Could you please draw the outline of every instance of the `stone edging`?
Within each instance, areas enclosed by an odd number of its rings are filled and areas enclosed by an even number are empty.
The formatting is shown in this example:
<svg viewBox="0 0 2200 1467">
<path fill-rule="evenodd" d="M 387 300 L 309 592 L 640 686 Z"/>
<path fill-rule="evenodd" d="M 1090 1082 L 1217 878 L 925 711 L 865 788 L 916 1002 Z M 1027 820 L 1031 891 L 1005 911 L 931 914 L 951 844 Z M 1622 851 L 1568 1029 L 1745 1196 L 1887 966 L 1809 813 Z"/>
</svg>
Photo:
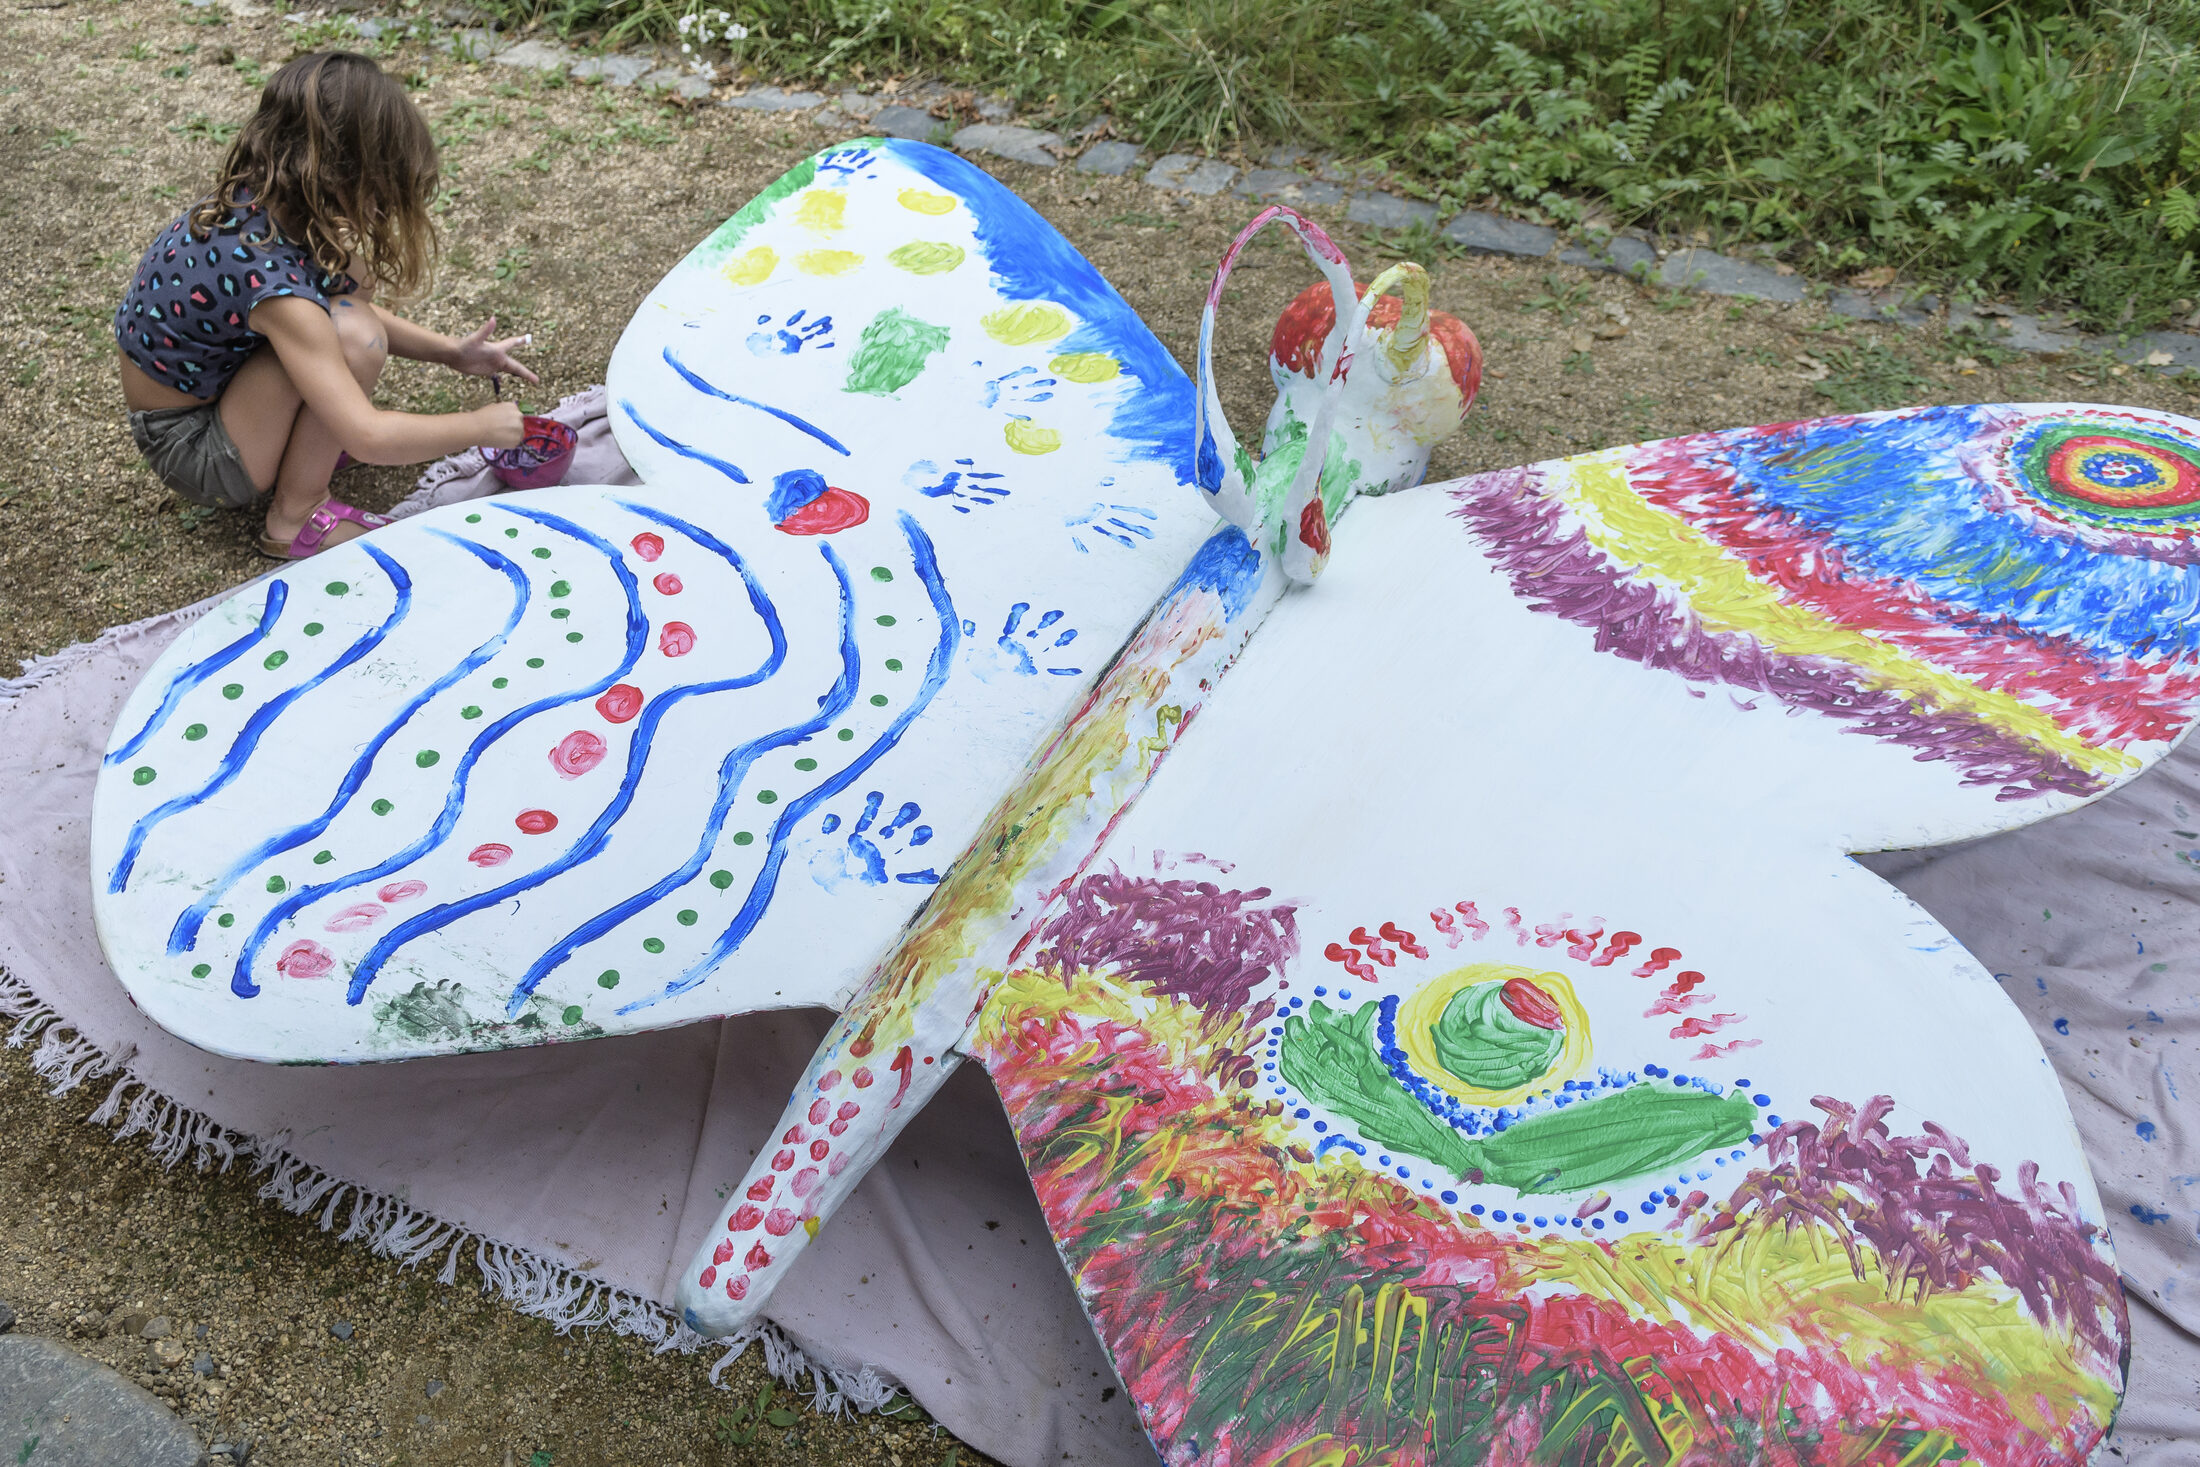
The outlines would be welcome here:
<svg viewBox="0 0 2200 1467">
<path fill-rule="evenodd" d="M 1144 165 L 1143 182 L 1158 191 L 1206 197 L 1230 191 L 1255 202 L 1279 202 L 1302 208 L 1340 208 L 1351 222 L 1379 229 L 1424 229 L 1465 252 L 1539 260 L 1614 273 L 1672 289 L 1789 304 L 1821 297 L 1830 310 L 1855 319 L 1914 327 L 1937 321 L 2003 349 L 2041 354 L 2102 353 L 2132 365 L 2200 374 L 2200 333 L 2155 330 L 2127 338 L 2079 333 L 2062 317 L 1940 301 L 1936 296 L 1895 288 L 1872 291 L 1813 283 L 1790 270 L 1685 244 L 1661 244 L 1637 232 L 1571 238 L 1552 228 L 1480 210 L 1463 210 L 1443 224 L 1434 205 L 1374 186 L 1372 179 L 1298 149 L 1278 150 L 1250 172 L 1221 159 L 1180 152 L 1153 159 L 1137 143 L 1091 139 L 1095 128 L 1074 137 L 1012 124 L 1009 102 L 991 95 L 976 100 L 980 122 L 960 127 L 932 116 L 930 107 L 952 92 L 932 82 L 887 95 L 849 90 L 835 96 L 765 85 L 723 95 L 704 77 L 676 67 L 671 53 L 582 55 L 551 39 L 511 41 L 471 10 L 447 9 L 440 14 L 451 26 L 433 44 L 469 60 L 673 93 L 694 102 L 767 113 L 802 114 L 815 125 L 928 142 L 1042 168 L 1069 166 L 1088 174 L 1123 177 Z M 424 31 L 423 22 L 354 17 L 353 28 L 368 38 Z"/>
</svg>

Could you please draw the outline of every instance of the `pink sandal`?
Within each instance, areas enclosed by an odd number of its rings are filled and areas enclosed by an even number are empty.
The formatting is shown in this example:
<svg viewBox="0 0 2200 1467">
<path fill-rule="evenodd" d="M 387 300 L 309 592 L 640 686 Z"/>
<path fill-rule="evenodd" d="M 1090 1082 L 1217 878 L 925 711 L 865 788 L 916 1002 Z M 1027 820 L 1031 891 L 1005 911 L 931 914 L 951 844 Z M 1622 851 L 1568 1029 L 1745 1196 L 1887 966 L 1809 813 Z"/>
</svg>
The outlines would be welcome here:
<svg viewBox="0 0 2200 1467">
<path fill-rule="evenodd" d="M 278 560 L 297 560 L 309 557 L 324 549 L 327 537 L 341 521 L 351 521 L 369 530 L 390 524 L 387 516 L 361 510 L 355 506 L 331 497 L 309 514 L 305 524 L 293 539 L 286 544 L 262 534 L 257 545 L 262 554 Z"/>
</svg>

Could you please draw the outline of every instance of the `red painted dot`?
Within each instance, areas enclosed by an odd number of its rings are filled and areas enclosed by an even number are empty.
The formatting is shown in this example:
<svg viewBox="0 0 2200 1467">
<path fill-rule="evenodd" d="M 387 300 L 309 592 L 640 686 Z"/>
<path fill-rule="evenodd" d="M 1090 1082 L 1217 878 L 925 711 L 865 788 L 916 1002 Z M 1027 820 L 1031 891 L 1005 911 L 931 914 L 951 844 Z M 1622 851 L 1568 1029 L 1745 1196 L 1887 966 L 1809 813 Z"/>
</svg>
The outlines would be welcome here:
<svg viewBox="0 0 2200 1467">
<path fill-rule="evenodd" d="M 695 646 L 696 636 L 692 627 L 682 622 L 673 621 L 665 624 L 660 633 L 658 644 L 660 652 L 667 657 L 680 657 L 688 654 Z"/>
<path fill-rule="evenodd" d="M 647 562 L 654 562 L 663 554 L 664 542 L 662 538 L 654 533 L 645 532 L 635 536 L 629 543 L 638 557 Z"/>
<path fill-rule="evenodd" d="M 276 965 L 278 971 L 288 977 L 306 979 L 324 977 L 335 965 L 334 957 L 325 948 L 309 940 L 300 940 L 289 945 L 278 959 Z"/>
<path fill-rule="evenodd" d="M 597 767 L 607 755 L 608 747 L 601 735 L 585 730 L 577 730 L 570 733 L 550 751 L 548 757 L 560 777 L 570 780 L 575 779 Z"/>
<path fill-rule="evenodd" d="M 763 1216 L 762 1210 L 753 1204 L 743 1204 L 729 1219 L 728 1226 L 730 1231 L 739 1233 L 753 1231 L 759 1224 Z"/>
<path fill-rule="evenodd" d="M 700 1286 L 707 1289 L 713 1285 L 718 1271 L 715 1266 L 706 1266 L 699 1278 Z"/>
<path fill-rule="evenodd" d="M 851 1161 L 851 1153 L 843 1152 L 834 1155 L 826 1168 L 829 1176 L 837 1177 Z"/>
<path fill-rule="evenodd" d="M 631 685 L 620 683 L 610 688 L 597 699 L 595 705 L 600 715 L 611 723 L 625 723 L 638 715 L 645 697 L 639 689 Z"/>
<path fill-rule="evenodd" d="M 372 902 L 355 904 L 340 911 L 329 918 L 324 924 L 324 930 L 337 933 L 346 933 L 363 930 L 371 926 L 386 914 L 387 908 Z"/>
<path fill-rule="evenodd" d="M 852 1084 L 859 1089 L 867 1088 L 873 1083 L 874 1077 L 867 1067 L 859 1067 L 853 1074 L 851 1078 Z"/>
<path fill-rule="evenodd" d="M 794 1153 L 790 1150 L 783 1150 L 773 1157 L 771 1164 L 772 1169 L 776 1171 L 786 1171 L 794 1164 Z"/>
<path fill-rule="evenodd" d="M 724 1264 L 731 1259 L 735 1250 L 733 1242 L 729 1239 L 722 1239 L 713 1252 L 713 1264 Z"/>
<path fill-rule="evenodd" d="M 837 1120 L 846 1121 L 860 1113 L 861 1108 L 859 1104 L 851 1101 L 841 1103 L 837 1113 Z"/>
<path fill-rule="evenodd" d="M 770 1197 L 774 1189 L 776 1178 L 769 1176 L 765 1176 L 750 1184 L 746 1192 L 747 1197 L 755 1201 L 763 1201 Z"/>
<path fill-rule="evenodd" d="M 834 1119 L 827 1128 L 830 1135 L 837 1137 L 845 1132 L 850 1124 L 846 1119 Z"/>
<path fill-rule="evenodd" d="M 790 1128 L 782 1137 L 783 1144 L 797 1144 L 807 1139 L 807 1134 L 802 1125 L 798 1123 Z"/>
<path fill-rule="evenodd" d="M 380 900 L 387 903 L 401 902 L 425 894 L 428 888 L 426 883 L 418 880 L 404 880 L 385 884 L 379 890 L 377 894 Z"/>
<path fill-rule="evenodd" d="M 842 1074 L 837 1068 L 826 1072 L 819 1080 L 818 1084 L 820 1091 L 831 1091 L 839 1086 L 843 1078 Z"/>
<path fill-rule="evenodd" d="M 798 1220 L 795 1213 L 785 1208 L 776 1208 L 766 1215 L 763 1221 L 765 1231 L 774 1236 L 785 1236 L 794 1228 Z"/>
<path fill-rule="evenodd" d="M 812 1160 L 823 1160 L 830 1150 L 830 1144 L 825 1140 L 821 1139 L 811 1142 L 809 1149 L 809 1153 Z"/>
<path fill-rule="evenodd" d="M 820 1174 L 816 1168 L 805 1168 L 795 1174 L 790 1183 L 790 1191 L 798 1198 L 807 1197 L 819 1182 Z"/>
<path fill-rule="evenodd" d="M 533 835 L 548 833 L 557 827 L 558 821 L 554 813 L 541 809 L 530 809 L 520 813 L 515 819 L 515 825 L 523 833 Z"/>
<path fill-rule="evenodd" d="M 744 1259 L 744 1266 L 753 1272 L 769 1265 L 772 1260 L 769 1252 L 758 1242 L 752 1246 Z"/>
<path fill-rule="evenodd" d="M 652 583 L 657 591 L 665 595 L 677 595 L 685 588 L 679 576 L 671 572 L 664 572 L 654 577 Z"/>
<path fill-rule="evenodd" d="M 492 842 L 479 845 L 469 852 L 467 859 L 478 867 L 486 868 L 501 865 L 510 859 L 513 853 L 511 847 L 501 843 Z"/>
<path fill-rule="evenodd" d="M 728 1281 L 725 1292 L 730 1299 L 738 1301 L 744 1298 L 748 1290 L 750 1281 L 747 1275 L 742 1275 Z"/>
<path fill-rule="evenodd" d="M 791 535 L 808 536 L 829 534 L 861 524 L 868 518 L 869 504 L 863 497 L 851 491 L 828 486 L 823 492 L 776 522 L 776 528 Z"/>
<path fill-rule="evenodd" d="M 808 1121 L 812 1124 L 821 1124 L 829 1118 L 831 1113 L 830 1101 L 820 1098 L 813 1102 L 807 1114 Z"/>
</svg>

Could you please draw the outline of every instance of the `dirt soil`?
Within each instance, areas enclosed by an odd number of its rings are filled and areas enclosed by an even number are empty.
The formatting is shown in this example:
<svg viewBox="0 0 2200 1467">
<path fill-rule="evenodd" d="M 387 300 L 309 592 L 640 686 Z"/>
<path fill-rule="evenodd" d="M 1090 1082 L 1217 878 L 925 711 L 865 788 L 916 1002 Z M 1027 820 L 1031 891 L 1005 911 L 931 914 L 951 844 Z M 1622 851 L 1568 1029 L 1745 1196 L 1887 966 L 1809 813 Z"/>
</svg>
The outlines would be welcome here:
<svg viewBox="0 0 2200 1467">
<path fill-rule="evenodd" d="M 170 1398 L 211 1441 L 254 1440 L 254 1464 L 504 1464 L 508 1467 L 752 1463 L 951 1465 L 953 1442 L 921 1417 L 832 1421 L 807 1412 L 741 1446 L 722 1439 L 728 1415 L 765 1384 L 756 1351 L 726 1373 L 731 1395 L 708 1385 L 709 1356 L 664 1356 L 604 1333 L 563 1337 L 492 1298 L 403 1271 L 259 1201 L 246 1177 L 164 1170 L 144 1151 L 83 1124 L 98 1095 L 49 1098 L 19 1053 L 0 1058 L 0 1293 L 30 1331 L 64 1336 Z M 260 76 L 298 52 L 335 43 L 349 28 L 151 0 L 37 0 L 0 11 L 0 443 L 0 675 L 102 629 L 196 600 L 260 574 L 256 515 L 189 508 L 147 473 L 125 429 L 108 320 L 140 251 L 207 181 L 229 128 L 251 110 Z M 1429 258 L 1436 303 L 1476 329 L 1488 355 L 1488 380 L 1467 428 L 1434 454 L 1431 479 L 1697 430 L 1902 403 L 2073 398 L 2194 412 L 2200 388 L 2099 360 L 2012 358 L 1938 331 L 1855 325 L 1810 304 L 1784 307 L 1671 294 L 1572 268 L 1482 257 Z M 837 138 L 810 123 L 652 98 L 449 57 L 411 42 L 380 48 L 384 64 L 408 76 L 441 141 L 450 193 L 440 217 L 447 249 L 435 289 L 411 314 L 442 331 L 464 331 L 488 314 L 535 337 L 536 406 L 598 381 L 629 313 L 683 252 L 795 160 Z M 1140 183 L 982 160 L 1063 229 L 1189 366 L 1209 272 L 1251 203 L 1171 198 Z M 1265 373 L 1266 333 L 1289 298 L 1314 278 L 1293 244 L 1273 231 L 1249 252 L 1225 302 L 1219 358 L 1231 420 L 1254 438 L 1273 394 Z M 438 412 L 479 401 L 484 385 L 412 363 L 392 363 L 381 399 L 400 408 Z M 381 510 L 408 492 L 418 468 L 352 468 L 338 480 L 344 498 Z M 1331 219 L 1364 279 L 1391 257 L 1393 244 Z M 167 1369 L 137 1328 L 159 1315 L 188 1349 Z"/>
</svg>

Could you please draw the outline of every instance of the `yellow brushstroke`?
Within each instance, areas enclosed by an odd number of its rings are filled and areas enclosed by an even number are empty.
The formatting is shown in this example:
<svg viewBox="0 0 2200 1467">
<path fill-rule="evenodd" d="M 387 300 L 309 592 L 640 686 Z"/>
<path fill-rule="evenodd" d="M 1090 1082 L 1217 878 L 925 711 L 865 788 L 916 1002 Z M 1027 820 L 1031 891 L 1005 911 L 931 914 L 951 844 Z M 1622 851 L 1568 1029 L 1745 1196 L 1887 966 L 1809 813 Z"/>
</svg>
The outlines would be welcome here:
<svg viewBox="0 0 2200 1467">
<path fill-rule="evenodd" d="M 1552 472 L 1551 484 L 1581 517 L 1590 542 L 1620 561 L 1644 567 L 1679 588 L 1708 629 L 1747 633 L 1780 654 L 1839 658 L 1864 670 L 1881 683 L 1916 700 L 1974 716 L 2007 733 L 2014 734 L 2088 772 L 2113 775 L 2137 770 L 2140 761 L 2120 751 L 2098 748 L 2061 728 L 2047 713 L 2010 696 L 1937 669 L 1887 643 L 1781 599 L 1776 589 L 1754 578 L 1746 567 L 1694 526 L 1647 503 L 1627 483 L 1623 449 L 1569 461 Z"/>
<path fill-rule="evenodd" d="M 841 191 L 830 189 L 813 189 L 803 193 L 795 215 L 796 222 L 809 230 L 822 234 L 836 232 L 843 227 L 847 196 Z"/>
<path fill-rule="evenodd" d="M 796 265 L 803 273 L 819 276 L 836 276 L 848 273 L 864 264 L 864 257 L 858 253 L 848 251 L 820 249 L 805 251 L 796 257 Z"/>
<path fill-rule="evenodd" d="M 1509 964 L 1485 963 L 1462 966 L 1426 982 L 1403 1001 L 1395 1023 L 1399 1044 L 1420 1075 L 1456 1097 L 1475 1105 L 1495 1107 L 1515 1104 L 1530 1093 L 1551 1089 L 1581 1072 L 1591 1056 L 1590 1028 L 1586 1011 L 1564 975 Z M 1515 979 L 1528 981 L 1552 999 L 1563 1018 L 1563 1047 L 1548 1071 L 1519 1086 L 1496 1090 L 1472 1085 L 1446 1070 L 1434 1050 L 1434 1031 L 1448 1004 L 1465 989 L 1480 984 L 1506 982 Z"/>
<path fill-rule="evenodd" d="M 1018 453 L 1029 455 L 1040 455 L 1058 450 L 1062 443 L 1062 436 L 1058 431 L 1036 425 L 1026 420 L 1012 419 L 1005 426 L 1005 436 L 1008 446 Z"/>
<path fill-rule="evenodd" d="M 1083 384 L 1094 384 L 1114 379 L 1121 371 L 1120 362 L 1105 353 L 1088 352 L 1057 355 L 1050 363 L 1050 371 L 1061 378 Z"/>
<path fill-rule="evenodd" d="M 1027 346 L 1055 340 L 1069 332 L 1072 323 L 1068 313 L 1060 307 L 1048 302 L 1024 302 L 990 312 L 982 318 L 982 324 L 989 335 L 1004 345 Z"/>
<path fill-rule="evenodd" d="M 956 208 L 957 201 L 954 197 L 912 187 L 901 190 L 897 197 L 903 207 L 921 214 L 936 216 L 948 214 Z"/>
<path fill-rule="evenodd" d="M 759 245 L 729 258 L 722 268 L 723 276 L 735 286 L 755 286 L 767 280 L 776 268 L 778 257 L 772 247 Z"/>
<path fill-rule="evenodd" d="M 914 274 L 927 275 L 946 273 L 958 267 L 965 259 L 965 250 L 947 242 L 913 241 L 896 248 L 887 255 L 888 261 L 897 267 Z"/>
</svg>

